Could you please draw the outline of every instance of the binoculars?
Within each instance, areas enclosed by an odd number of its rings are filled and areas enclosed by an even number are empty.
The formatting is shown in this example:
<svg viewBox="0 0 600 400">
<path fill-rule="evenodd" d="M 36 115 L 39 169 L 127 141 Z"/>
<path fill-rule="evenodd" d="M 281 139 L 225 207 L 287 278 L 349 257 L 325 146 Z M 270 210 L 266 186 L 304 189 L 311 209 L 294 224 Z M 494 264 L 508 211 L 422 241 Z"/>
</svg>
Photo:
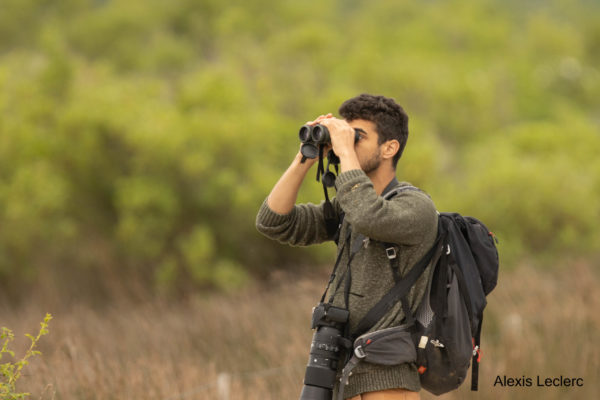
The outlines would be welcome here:
<svg viewBox="0 0 600 400">
<path fill-rule="evenodd" d="M 325 125 L 317 124 L 315 125 L 303 125 L 299 131 L 299 138 L 302 144 L 301 148 L 301 152 L 304 157 L 311 159 L 317 158 L 319 155 L 319 146 L 330 143 L 330 134 L 328 129 Z M 359 132 L 355 128 L 355 144 L 360 138 Z"/>
</svg>

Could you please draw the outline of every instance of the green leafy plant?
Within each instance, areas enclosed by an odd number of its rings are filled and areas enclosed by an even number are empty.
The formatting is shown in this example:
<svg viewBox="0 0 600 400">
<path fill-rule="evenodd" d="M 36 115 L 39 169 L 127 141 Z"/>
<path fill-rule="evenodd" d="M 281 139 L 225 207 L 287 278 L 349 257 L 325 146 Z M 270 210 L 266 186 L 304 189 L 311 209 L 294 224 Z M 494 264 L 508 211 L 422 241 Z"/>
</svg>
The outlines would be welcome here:
<svg viewBox="0 0 600 400">
<path fill-rule="evenodd" d="M 30 339 L 31 343 L 28 349 L 22 358 L 12 362 L 8 362 L 0 364 L 0 399 L 5 400 L 12 400 L 23 399 L 31 394 L 27 393 L 18 393 L 16 389 L 16 382 L 21 376 L 22 369 L 29 364 L 30 358 L 41 353 L 35 349 L 41 337 L 49 333 L 48 326 L 49 322 L 52 318 L 51 314 L 47 313 L 44 319 L 40 324 L 41 326 L 37 336 L 26 334 L 25 336 Z M 9 349 L 9 345 L 14 339 L 14 335 L 12 331 L 5 327 L 1 327 L 0 340 L 2 344 L 0 351 L 0 361 L 4 355 L 8 355 L 14 359 L 16 354 Z"/>
</svg>

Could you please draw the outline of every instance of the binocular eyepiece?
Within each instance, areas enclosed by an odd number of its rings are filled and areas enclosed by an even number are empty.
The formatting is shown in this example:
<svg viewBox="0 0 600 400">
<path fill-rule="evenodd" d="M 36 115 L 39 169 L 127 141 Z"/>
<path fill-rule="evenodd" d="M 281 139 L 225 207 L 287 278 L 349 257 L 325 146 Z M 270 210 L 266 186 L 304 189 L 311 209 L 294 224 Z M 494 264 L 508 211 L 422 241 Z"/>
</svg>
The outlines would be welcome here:
<svg viewBox="0 0 600 400">
<path fill-rule="evenodd" d="M 302 144 L 301 149 L 302 156 L 312 159 L 317 158 L 319 153 L 318 149 L 319 145 L 327 144 L 331 142 L 330 133 L 327 127 L 321 124 L 311 125 L 302 125 L 299 131 L 299 138 Z M 360 138 L 360 134 L 355 128 L 355 144 Z"/>
</svg>

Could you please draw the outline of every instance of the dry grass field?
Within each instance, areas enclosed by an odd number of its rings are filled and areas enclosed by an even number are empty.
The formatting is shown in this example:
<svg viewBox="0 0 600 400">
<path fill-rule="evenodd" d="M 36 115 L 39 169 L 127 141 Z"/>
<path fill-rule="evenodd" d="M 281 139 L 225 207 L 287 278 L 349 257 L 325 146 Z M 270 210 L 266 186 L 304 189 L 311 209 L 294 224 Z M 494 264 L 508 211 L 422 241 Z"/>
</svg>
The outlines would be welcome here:
<svg viewBox="0 0 600 400">
<path fill-rule="evenodd" d="M 80 400 L 145 399 L 151 400 L 202 399 L 261 400 L 298 399 L 312 333 L 309 328 L 310 313 L 325 283 L 327 271 L 311 275 L 296 276 L 285 273 L 274 274 L 269 282 L 258 284 L 235 295 L 199 294 L 177 302 L 138 295 L 134 301 L 127 296 L 117 296 L 99 308 L 58 299 L 38 298 L 34 292 L 29 302 L 16 308 L 0 305 L 0 326 L 10 327 L 20 339 L 14 343 L 19 356 L 26 342 L 22 334 L 36 331 L 45 313 L 50 312 L 54 317 L 50 324 L 50 334 L 43 338 L 40 348 L 43 354 L 34 358 L 24 371 L 19 388 L 32 393 L 31 399 Z M 523 266 L 501 275 L 498 287 L 488 298 L 483 335 L 483 356 L 480 371 L 480 392 L 470 393 L 470 377 L 460 390 L 439 399 L 599 399 L 600 393 L 600 271 L 586 262 L 574 262 L 557 270 L 541 270 Z M 583 379 L 583 387 L 537 387 L 538 375 L 543 383 L 546 377 L 574 377 Z M 532 387 L 502 387 L 494 384 L 497 377 L 532 378 Z M 432 395 L 422 393 L 422 399 L 434 399 Z"/>
</svg>

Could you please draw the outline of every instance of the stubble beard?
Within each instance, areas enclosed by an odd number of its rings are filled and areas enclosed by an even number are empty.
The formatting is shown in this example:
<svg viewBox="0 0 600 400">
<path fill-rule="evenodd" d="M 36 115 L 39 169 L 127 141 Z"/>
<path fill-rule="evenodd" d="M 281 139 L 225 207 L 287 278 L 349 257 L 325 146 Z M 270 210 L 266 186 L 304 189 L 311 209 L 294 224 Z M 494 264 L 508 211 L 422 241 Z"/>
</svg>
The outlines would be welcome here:
<svg viewBox="0 0 600 400">
<path fill-rule="evenodd" d="M 373 156 L 367 160 L 362 168 L 366 175 L 378 169 L 381 163 L 381 151 L 378 149 L 377 153 Z"/>
</svg>

